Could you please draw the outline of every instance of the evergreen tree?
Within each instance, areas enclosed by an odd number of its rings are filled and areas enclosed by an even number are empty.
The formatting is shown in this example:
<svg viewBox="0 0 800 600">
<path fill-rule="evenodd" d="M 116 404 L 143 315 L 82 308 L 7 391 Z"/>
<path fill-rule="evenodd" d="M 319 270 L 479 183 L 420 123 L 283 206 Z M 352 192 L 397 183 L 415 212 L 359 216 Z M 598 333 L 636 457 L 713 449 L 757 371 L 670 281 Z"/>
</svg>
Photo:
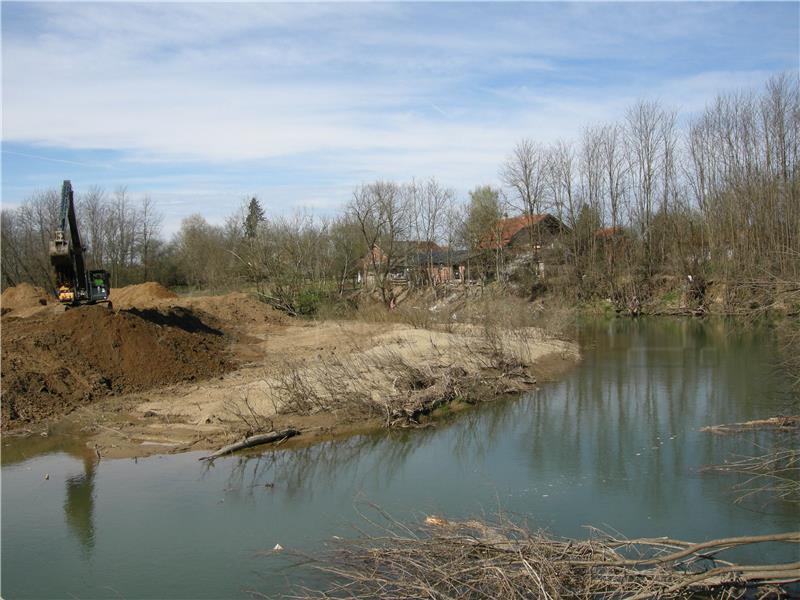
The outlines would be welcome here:
<svg viewBox="0 0 800 600">
<path fill-rule="evenodd" d="M 265 220 L 264 212 L 257 198 L 253 197 L 250 201 L 248 208 L 247 215 L 245 219 L 245 235 L 248 239 L 252 239 L 256 237 L 258 229 L 258 225 Z"/>
</svg>

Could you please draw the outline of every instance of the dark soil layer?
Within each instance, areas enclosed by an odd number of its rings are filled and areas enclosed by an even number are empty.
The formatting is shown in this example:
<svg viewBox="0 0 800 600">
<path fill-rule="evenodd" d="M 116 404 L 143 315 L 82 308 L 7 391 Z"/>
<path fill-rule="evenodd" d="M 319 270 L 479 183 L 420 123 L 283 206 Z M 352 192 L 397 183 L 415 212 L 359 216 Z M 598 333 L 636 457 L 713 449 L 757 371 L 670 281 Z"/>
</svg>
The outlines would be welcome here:
<svg viewBox="0 0 800 600">
<path fill-rule="evenodd" d="M 2 427 L 12 428 L 70 412 L 74 408 L 105 396 L 139 391 L 189 380 L 210 378 L 234 368 L 227 351 L 228 342 L 222 332 L 206 323 L 193 311 L 178 307 L 160 310 L 135 310 L 114 312 L 103 306 L 86 306 L 56 315 L 21 319 L 4 319 L 2 330 Z"/>
</svg>

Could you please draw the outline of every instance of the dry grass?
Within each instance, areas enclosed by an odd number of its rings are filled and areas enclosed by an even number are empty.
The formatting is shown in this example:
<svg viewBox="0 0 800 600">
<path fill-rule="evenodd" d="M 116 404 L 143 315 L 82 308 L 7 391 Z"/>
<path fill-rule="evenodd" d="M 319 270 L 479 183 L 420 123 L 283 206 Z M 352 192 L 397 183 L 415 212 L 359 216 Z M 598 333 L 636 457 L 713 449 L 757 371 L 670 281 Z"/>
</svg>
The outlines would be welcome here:
<svg viewBox="0 0 800 600">
<path fill-rule="evenodd" d="M 529 328 L 537 328 L 556 339 L 569 340 L 574 337 L 577 310 L 564 304 L 557 306 L 545 306 L 541 303 L 532 302 L 515 295 L 507 288 L 497 283 L 486 287 L 457 286 L 435 293 L 428 288 L 405 294 L 402 300 L 394 310 L 389 310 L 380 302 L 364 299 L 353 316 L 357 320 L 375 323 L 392 323 L 409 325 L 417 329 L 444 329 L 450 331 L 459 325 L 468 324 L 506 330 Z"/>
</svg>

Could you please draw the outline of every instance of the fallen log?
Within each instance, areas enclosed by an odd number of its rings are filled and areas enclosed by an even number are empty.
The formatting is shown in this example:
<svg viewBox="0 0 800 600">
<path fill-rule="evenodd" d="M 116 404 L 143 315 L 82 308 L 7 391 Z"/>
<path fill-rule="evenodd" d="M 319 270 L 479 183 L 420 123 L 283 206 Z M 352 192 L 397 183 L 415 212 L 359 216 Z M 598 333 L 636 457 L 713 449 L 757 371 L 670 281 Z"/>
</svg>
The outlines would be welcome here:
<svg viewBox="0 0 800 600">
<path fill-rule="evenodd" d="M 791 415 L 787 416 L 780 416 L 737 423 L 712 425 L 700 428 L 700 432 L 708 432 L 720 434 L 729 433 L 735 433 L 753 429 L 795 430 L 800 428 L 800 415 Z"/>
<path fill-rule="evenodd" d="M 199 460 L 213 460 L 217 458 L 237 451 L 243 449 L 274 442 L 282 441 L 300 434 L 300 430 L 289 428 L 284 430 L 250 436 L 241 441 L 223 447 L 210 455 L 199 458 Z"/>
</svg>

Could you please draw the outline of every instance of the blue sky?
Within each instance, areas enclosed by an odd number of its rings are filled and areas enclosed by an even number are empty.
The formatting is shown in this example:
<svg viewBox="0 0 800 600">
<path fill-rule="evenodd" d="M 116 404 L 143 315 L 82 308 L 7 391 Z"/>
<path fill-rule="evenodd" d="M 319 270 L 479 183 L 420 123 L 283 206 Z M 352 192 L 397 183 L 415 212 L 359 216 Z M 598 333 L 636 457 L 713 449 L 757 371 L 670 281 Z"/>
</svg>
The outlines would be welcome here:
<svg viewBox="0 0 800 600">
<path fill-rule="evenodd" d="M 618 119 L 636 98 L 655 98 L 688 114 L 699 110 L 718 91 L 761 85 L 774 72 L 798 70 L 800 3 L 333 3 L 313 4 L 163 3 L 50 3 L 2 2 L 3 205 L 14 205 L 36 190 L 57 186 L 69 177 L 78 191 L 97 184 L 110 191 L 124 183 L 134 195 L 150 194 L 165 215 L 165 230 L 173 232 L 182 218 L 196 211 L 219 223 L 248 195 L 257 194 L 272 215 L 303 207 L 321 215 L 337 211 L 358 183 L 379 178 L 436 177 L 462 194 L 477 184 L 497 183 L 498 166 L 517 140 L 525 135 L 544 142 L 578 136 L 584 125 Z"/>
</svg>

